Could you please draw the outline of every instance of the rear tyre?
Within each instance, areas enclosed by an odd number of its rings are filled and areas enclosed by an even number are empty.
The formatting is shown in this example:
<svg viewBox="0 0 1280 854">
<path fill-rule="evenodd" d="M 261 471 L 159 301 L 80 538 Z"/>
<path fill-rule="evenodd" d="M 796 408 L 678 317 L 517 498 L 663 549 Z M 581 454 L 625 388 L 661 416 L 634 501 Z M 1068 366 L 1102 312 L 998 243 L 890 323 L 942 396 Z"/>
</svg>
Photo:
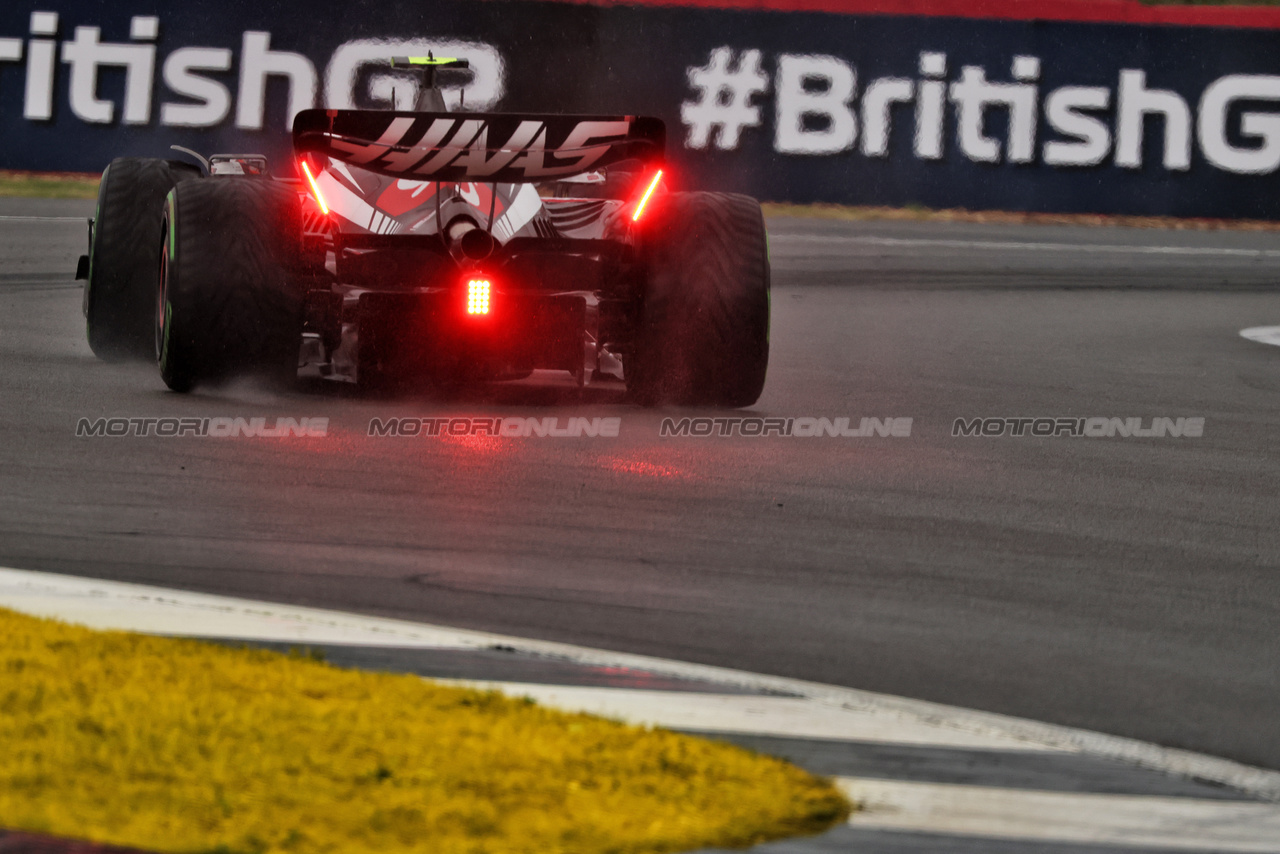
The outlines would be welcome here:
<svg viewBox="0 0 1280 854">
<path fill-rule="evenodd" d="M 762 391 L 768 362 L 770 309 L 770 273 L 766 232 L 759 202 L 742 194 L 676 193 L 663 198 L 643 248 L 648 257 L 648 271 L 633 354 L 624 363 L 624 374 L 634 399 L 643 405 L 693 405 L 741 407 L 756 403 Z"/>
<path fill-rule="evenodd" d="M 153 358 L 153 333 L 159 250 L 155 235 L 159 233 L 166 195 L 175 185 L 201 177 L 198 168 L 176 161 L 145 158 L 118 158 L 104 170 L 100 185 L 90 252 L 90 269 L 84 292 L 86 331 L 90 348 L 100 359 Z"/>
<path fill-rule="evenodd" d="M 253 374 L 281 381 L 296 379 L 303 314 L 303 295 L 297 273 L 300 260 L 301 204 L 297 191 L 265 179 L 227 177 L 176 186 L 165 203 L 159 266 L 161 270 L 153 342 L 163 380 L 172 390 L 184 392 L 200 384 L 215 384 L 235 376 Z"/>
</svg>

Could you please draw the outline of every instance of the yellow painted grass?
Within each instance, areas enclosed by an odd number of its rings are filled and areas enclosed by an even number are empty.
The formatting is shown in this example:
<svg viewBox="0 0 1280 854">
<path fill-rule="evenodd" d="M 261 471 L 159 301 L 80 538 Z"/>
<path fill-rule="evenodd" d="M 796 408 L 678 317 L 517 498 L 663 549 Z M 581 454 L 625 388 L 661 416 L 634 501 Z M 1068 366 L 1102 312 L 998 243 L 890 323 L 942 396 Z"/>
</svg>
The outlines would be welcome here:
<svg viewBox="0 0 1280 854">
<path fill-rule="evenodd" d="M 101 632 L 0 610 L 0 826 L 170 852 L 494 852 L 664 852 L 707 846 L 739 846 L 770 838 L 821 831 L 847 816 L 849 805 L 832 785 L 784 762 L 712 741 L 546 709 L 522 699 L 437 685 L 415 677 L 338 669 L 308 657 L 121 632 Z"/>
</svg>

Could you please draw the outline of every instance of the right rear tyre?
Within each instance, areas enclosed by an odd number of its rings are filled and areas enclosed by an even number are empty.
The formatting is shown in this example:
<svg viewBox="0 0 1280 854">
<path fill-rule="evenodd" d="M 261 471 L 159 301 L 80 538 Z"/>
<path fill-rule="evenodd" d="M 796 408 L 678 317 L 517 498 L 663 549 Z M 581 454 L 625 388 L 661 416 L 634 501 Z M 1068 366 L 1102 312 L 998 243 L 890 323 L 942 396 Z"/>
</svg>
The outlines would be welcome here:
<svg viewBox="0 0 1280 854">
<path fill-rule="evenodd" d="M 645 406 L 671 405 L 686 406 L 743 407 L 756 403 L 763 389 L 768 362 L 770 314 L 770 269 L 765 225 L 759 202 L 745 195 L 692 192 L 664 195 L 653 212 L 654 219 L 643 242 L 648 267 L 634 350 L 623 362 L 627 387 L 636 401 Z"/>
<path fill-rule="evenodd" d="M 221 177 L 174 187 L 165 204 L 154 344 L 162 378 L 171 390 L 183 392 L 201 384 L 215 384 L 240 375 L 254 374 L 285 382 L 296 377 L 302 324 L 303 296 L 297 274 L 300 260 L 301 204 L 297 191 L 263 178 Z"/>
</svg>

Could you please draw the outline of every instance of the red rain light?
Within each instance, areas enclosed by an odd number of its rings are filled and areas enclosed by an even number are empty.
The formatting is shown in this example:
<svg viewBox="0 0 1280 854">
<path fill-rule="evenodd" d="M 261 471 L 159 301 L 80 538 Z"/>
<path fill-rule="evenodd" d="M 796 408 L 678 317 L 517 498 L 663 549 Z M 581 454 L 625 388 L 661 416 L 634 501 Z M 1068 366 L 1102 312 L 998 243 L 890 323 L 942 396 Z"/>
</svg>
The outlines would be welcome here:
<svg viewBox="0 0 1280 854">
<path fill-rule="evenodd" d="M 314 197 L 323 214 L 327 216 L 330 212 L 323 195 L 314 176 L 313 175 L 306 160 L 302 159 L 300 163 L 309 184 Z"/>
<path fill-rule="evenodd" d="M 467 284 L 467 314 L 472 315 L 486 315 L 490 313 L 490 301 L 491 283 L 486 279 L 470 279 Z"/>
<path fill-rule="evenodd" d="M 643 214 L 650 199 L 656 190 L 663 176 L 663 171 L 659 170 L 651 181 L 638 203 L 635 211 L 632 216 L 633 222 L 638 222 Z"/>
</svg>

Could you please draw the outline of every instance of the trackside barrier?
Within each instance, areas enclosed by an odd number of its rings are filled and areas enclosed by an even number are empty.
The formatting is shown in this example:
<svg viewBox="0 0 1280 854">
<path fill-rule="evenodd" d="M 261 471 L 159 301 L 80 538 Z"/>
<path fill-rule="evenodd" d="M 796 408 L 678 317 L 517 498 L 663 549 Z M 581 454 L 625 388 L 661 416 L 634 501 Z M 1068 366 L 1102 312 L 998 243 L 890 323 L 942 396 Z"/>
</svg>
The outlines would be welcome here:
<svg viewBox="0 0 1280 854">
<path fill-rule="evenodd" d="M 315 0 L 266 4 L 248 0 L 150 4 L 135 0 L 29 0 L 0 7 L 0 169 L 98 171 L 115 155 L 163 155 L 171 143 L 211 151 L 261 151 L 276 159 L 286 156 L 291 115 L 310 106 L 410 108 L 416 82 L 384 62 L 392 54 L 466 57 L 470 68 L 442 77 L 450 107 L 471 110 L 652 114 L 667 121 L 675 184 L 739 191 L 767 200 L 1070 212 L 1276 218 L 1280 136 L 1280 11 L 1141 6 L 1135 3 L 1079 0 L 960 2 L 956 0 L 768 0 L 789 10 L 718 7 L 723 0 L 690 0 L 686 6 L 442 0 L 413 4 Z"/>
</svg>

